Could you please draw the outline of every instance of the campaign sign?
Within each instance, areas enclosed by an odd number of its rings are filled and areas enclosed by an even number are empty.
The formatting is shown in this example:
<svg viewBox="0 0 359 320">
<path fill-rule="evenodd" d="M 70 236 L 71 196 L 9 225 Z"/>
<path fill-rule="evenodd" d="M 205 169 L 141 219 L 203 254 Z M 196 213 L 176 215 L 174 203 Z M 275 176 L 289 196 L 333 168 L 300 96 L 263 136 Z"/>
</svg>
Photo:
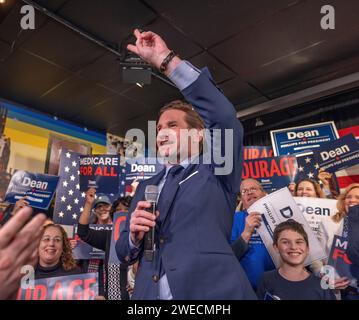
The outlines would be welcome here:
<svg viewBox="0 0 359 320">
<path fill-rule="evenodd" d="M 36 208 L 43 209 L 48 209 L 52 200 L 58 184 L 59 178 L 58 176 L 43 174 L 38 174 L 26 172 L 27 171 L 17 170 L 13 175 L 9 184 L 5 197 L 5 201 L 14 204 L 20 199 L 26 196 L 26 201 L 29 202 L 29 206 Z"/>
<path fill-rule="evenodd" d="M 126 223 L 127 216 L 128 212 L 115 212 L 114 215 L 113 226 L 111 239 L 110 250 L 109 259 L 109 263 L 117 264 L 121 264 L 117 256 L 115 247 L 116 243 L 120 236 L 120 233 L 124 230 Z"/>
<path fill-rule="evenodd" d="M 121 183 L 122 169 L 120 165 L 120 157 L 116 155 L 98 155 L 94 156 L 80 156 L 79 158 L 80 164 L 79 168 L 80 174 L 80 191 L 87 191 L 88 188 L 92 187 L 97 189 L 97 193 L 112 195 L 110 194 L 117 195 L 119 191 Z"/>
<path fill-rule="evenodd" d="M 333 121 L 329 122 L 326 122 L 302 126 L 270 131 L 272 144 L 275 156 L 294 154 L 309 154 L 319 147 L 324 143 L 338 139 L 338 135 L 336 127 Z"/>
<path fill-rule="evenodd" d="M 328 265 L 332 266 L 335 271 L 335 278 L 346 277 L 351 280 L 350 286 L 358 288 L 357 280 L 359 279 L 359 267 L 352 264 L 348 257 L 346 252 L 348 244 L 348 240 L 346 238 L 336 235 L 335 234 L 328 261 Z"/>
<path fill-rule="evenodd" d="M 326 143 L 322 145 L 320 149 L 318 149 L 314 152 L 314 156 L 320 168 L 330 173 L 334 173 L 337 171 L 351 167 L 359 163 L 359 144 L 353 135 L 348 135 L 330 143 Z"/>
<path fill-rule="evenodd" d="M 35 280 L 33 288 L 20 288 L 17 296 L 17 300 L 93 300 L 98 294 L 98 273 L 85 273 L 59 277 L 55 277 Z"/>
<path fill-rule="evenodd" d="M 271 146 L 244 146 L 244 160 L 258 159 L 261 158 L 273 157 L 273 150 Z"/>
<path fill-rule="evenodd" d="M 291 156 L 285 156 L 281 157 L 265 158 L 249 160 L 244 161 L 243 165 L 242 174 L 242 179 L 252 178 L 258 180 L 261 184 L 265 191 L 269 193 L 279 189 L 287 186 L 293 181 L 296 174 L 297 166 L 297 162 L 295 157 Z"/>
<path fill-rule="evenodd" d="M 140 181 L 149 179 L 157 174 L 164 168 L 163 164 L 158 163 L 156 158 L 141 158 L 137 159 L 135 164 L 131 162 L 126 163 L 126 186 L 130 186 L 135 179 Z"/>
<path fill-rule="evenodd" d="M 77 225 L 75 225 L 74 228 L 74 232 L 73 239 L 77 240 L 77 242 L 76 246 L 73 250 L 73 255 L 74 259 L 81 259 L 85 260 L 94 259 L 99 259 L 103 260 L 105 257 L 105 253 L 104 251 L 91 246 L 82 240 L 81 239 L 77 234 Z M 100 232 L 105 230 L 112 231 L 112 225 L 91 224 L 90 223 L 89 228 L 96 231 L 100 231 Z"/>
<path fill-rule="evenodd" d="M 324 218 L 322 217 L 330 217 L 335 215 L 337 211 L 336 203 L 337 205 L 337 200 L 330 199 L 326 199 L 310 197 L 294 197 L 294 199 L 299 208 L 306 219 L 309 225 L 314 232 L 319 238 L 320 234 L 320 227 L 319 227 L 321 223 Z"/>
<path fill-rule="evenodd" d="M 308 236 L 310 251 L 310 253 L 305 261 L 305 265 L 309 265 L 318 260 L 326 259 L 325 251 L 319 242 L 314 233 L 311 229 L 306 219 L 287 188 L 282 188 L 258 200 L 248 208 L 247 212 L 259 212 L 262 216 L 262 224 L 257 230 L 270 255 L 271 255 L 273 261 L 277 268 L 279 268 L 281 261 L 279 254 L 273 249 L 273 233 L 275 228 L 278 224 L 287 220 L 292 219 L 302 224 Z"/>
</svg>

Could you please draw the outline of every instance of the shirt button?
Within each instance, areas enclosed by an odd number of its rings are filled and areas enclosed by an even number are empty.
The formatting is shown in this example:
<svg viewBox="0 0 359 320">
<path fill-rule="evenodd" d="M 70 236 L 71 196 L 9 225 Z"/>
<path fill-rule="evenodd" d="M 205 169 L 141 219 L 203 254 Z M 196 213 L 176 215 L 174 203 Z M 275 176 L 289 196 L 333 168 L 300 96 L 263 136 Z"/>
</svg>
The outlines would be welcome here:
<svg viewBox="0 0 359 320">
<path fill-rule="evenodd" d="M 162 236 L 159 240 L 160 244 L 164 244 L 165 242 L 165 240 Z"/>
<path fill-rule="evenodd" d="M 159 278 L 158 275 L 153 275 L 152 278 L 154 282 L 158 282 Z"/>
</svg>

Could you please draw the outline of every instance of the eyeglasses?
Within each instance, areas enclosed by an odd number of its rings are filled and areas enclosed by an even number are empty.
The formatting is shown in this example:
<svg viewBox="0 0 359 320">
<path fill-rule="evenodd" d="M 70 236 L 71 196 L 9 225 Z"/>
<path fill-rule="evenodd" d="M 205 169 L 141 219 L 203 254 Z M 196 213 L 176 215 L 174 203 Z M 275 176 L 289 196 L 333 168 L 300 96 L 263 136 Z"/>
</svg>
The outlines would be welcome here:
<svg viewBox="0 0 359 320">
<path fill-rule="evenodd" d="M 244 195 L 248 193 L 253 193 L 258 191 L 259 189 L 260 188 L 251 187 L 253 188 L 245 189 L 241 190 L 241 195 Z"/>
<path fill-rule="evenodd" d="M 58 244 L 62 243 L 62 238 L 60 237 L 55 237 L 45 236 L 40 240 L 45 243 L 49 243 L 51 240 L 51 238 L 54 242 L 54 243 Z"/>
</svg>

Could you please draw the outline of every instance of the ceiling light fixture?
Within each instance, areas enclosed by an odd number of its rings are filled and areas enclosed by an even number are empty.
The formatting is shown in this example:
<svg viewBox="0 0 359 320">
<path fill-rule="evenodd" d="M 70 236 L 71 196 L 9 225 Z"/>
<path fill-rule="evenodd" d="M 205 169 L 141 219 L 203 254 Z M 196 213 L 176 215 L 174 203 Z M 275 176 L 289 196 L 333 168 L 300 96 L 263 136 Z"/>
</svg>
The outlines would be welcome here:
<svg viewBox="0 0 359 320">
<path fill-rule="evenodd" d="M 257 119 L 256 117 L 255 127 L 259 127 L 264 125 L 264 123 L 259 116 Z"/>
</svg>

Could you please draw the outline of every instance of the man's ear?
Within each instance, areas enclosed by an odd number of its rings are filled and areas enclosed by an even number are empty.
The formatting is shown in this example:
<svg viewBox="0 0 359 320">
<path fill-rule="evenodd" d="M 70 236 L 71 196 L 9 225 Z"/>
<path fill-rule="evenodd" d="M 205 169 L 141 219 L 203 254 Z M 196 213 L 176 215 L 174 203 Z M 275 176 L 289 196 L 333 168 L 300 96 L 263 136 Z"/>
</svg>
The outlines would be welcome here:
<svg viewBox="0 0 359 320">
<path fill-rule="evenodd" d="M 203 141 L 204 131 L 204 129 L 197 129 L 198 135 L 198 142 Z"/>
<path fill-rule="evenodd" d="M 273 247 L 276 253 L 279 253 L 279 250 L 277 245 L 273 243 Z"/>
</svg>

